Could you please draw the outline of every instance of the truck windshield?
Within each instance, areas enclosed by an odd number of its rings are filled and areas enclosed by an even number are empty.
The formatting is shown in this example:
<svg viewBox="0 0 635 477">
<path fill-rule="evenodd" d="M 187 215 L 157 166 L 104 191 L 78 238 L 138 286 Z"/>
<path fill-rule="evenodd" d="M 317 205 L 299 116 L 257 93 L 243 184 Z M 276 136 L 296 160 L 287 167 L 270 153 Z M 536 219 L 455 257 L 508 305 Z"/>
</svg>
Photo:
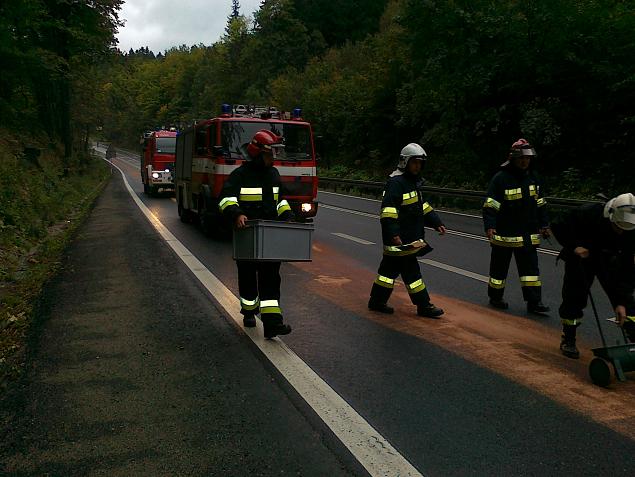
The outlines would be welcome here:
<svg viewBox="0 0 635 477">
<path fill-rule="evenodd" d="M 303 161 L 310 160 L 312 156 L 310 136 L 310 131 L 307 125 L 284 123 L 272 123 L 240 121 L 227 121 L 222 123 L 221 134 L 222 146 L 226 154 L 229 153 L 230 157 L 234 159 L 244 159 L 247 154 L 246 150 L 247 146 L 258 130 L 267 129 L 282 137 L 285 146 L 282 152 L 278 155 L 277 160 L 288 161 Z"/>
<path fill-rule="evenodd" d="M 156 143 L 156 152 L 164 154 L 175 154 L 176 141 L 176 137 L 160 137 L 162 138 L 157 138 Z"/>
</svg>

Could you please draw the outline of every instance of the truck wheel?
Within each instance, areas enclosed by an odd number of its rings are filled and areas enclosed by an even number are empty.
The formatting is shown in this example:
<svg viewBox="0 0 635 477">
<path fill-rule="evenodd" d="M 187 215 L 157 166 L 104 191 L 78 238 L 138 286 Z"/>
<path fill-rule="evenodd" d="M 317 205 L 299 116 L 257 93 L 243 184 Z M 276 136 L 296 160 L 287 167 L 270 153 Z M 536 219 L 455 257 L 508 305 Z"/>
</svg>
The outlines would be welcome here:
<svg viewBox="0 0 635 477">
<path fill-rule="evenodd" d="M 148 195 L 150 194 L 148 185 L 145 182 L 143 185 L 143 189 L 145 194 Z"/>
</svg>

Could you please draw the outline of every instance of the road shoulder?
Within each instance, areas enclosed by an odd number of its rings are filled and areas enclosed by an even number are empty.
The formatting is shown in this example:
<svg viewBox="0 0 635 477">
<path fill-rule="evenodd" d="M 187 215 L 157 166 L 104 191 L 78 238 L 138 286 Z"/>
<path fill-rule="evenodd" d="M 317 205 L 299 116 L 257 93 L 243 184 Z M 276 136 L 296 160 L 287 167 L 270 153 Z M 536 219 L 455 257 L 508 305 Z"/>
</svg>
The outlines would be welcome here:
<svg viewBox="0 0 635 477">
<path fill-rule="evenodd" d="M 17 474 L 92 475 L 275 475 L 348 475 L 345 466 L 328 447 L 324 433 L 311 425 L 277 381 L 274 373 L 263 364 L 243 337 L 226 321 L 132 203 L 120 180 L 111 181 L 68 252 L 61 274 L 45 289 L 41 311 L 42 326 L 23 381 L 2 404 L 4 416 L 11 416 L 3 433 L 0 456 L 5 472 Z"/>
</svg>

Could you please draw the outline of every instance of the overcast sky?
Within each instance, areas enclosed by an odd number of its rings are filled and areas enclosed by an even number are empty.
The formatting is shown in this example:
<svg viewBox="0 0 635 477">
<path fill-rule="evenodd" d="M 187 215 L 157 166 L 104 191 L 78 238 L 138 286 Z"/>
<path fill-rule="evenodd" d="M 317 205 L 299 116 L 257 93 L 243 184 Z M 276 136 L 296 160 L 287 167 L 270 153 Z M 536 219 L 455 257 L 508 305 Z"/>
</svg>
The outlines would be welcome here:
<svg viewBox="0 0 635 477">
<path fill-rule="evenodd" d="M 118 48 L 126 52 L 131 48 L 136 49 L 146 45 L 155 53 L 161 52 L 172 47 L 184 44 L 189 46 L 199 44 L 210 45 L 219 40 L 223 33 L 232 4 L 232 0 L 126 0 L 119 14 L 121 20 L 125 20 L 125 26 L 120 28 L 117 37 L 119 41 Z M 241 14 L 252 17 L 260 4 L 261 0 L 239 0 Z"/>
</svg>

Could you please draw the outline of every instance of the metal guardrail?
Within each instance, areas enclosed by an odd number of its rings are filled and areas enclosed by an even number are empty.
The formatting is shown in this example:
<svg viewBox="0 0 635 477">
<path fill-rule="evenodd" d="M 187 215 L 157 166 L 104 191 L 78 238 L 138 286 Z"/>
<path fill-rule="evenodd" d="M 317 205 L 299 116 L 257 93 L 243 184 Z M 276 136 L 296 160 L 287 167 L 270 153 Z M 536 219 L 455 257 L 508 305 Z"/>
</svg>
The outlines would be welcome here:
<svg viewBox="0 0 635 477">
<path fill-rule="evenodd" d="M 319 185 L 327 187 L 335 185 L 376 191 L 378 196 L 380 195 L 386 182 L 365 181 L 324 177 L 319 177 Z M 422 191 L 435 195 L 457 198 L 480 199 L 485 199 L 486 195 L 486 191 L 479 191 L 458 189 L 424 186 Z M 547 202 L 551 205 L 559 207 L 568 208 L 574 207 L 586 204 L 593 203 L 593 201 L 578 199 L 573 199 L 550 197 L 546 197 Z"/>
</svg>

